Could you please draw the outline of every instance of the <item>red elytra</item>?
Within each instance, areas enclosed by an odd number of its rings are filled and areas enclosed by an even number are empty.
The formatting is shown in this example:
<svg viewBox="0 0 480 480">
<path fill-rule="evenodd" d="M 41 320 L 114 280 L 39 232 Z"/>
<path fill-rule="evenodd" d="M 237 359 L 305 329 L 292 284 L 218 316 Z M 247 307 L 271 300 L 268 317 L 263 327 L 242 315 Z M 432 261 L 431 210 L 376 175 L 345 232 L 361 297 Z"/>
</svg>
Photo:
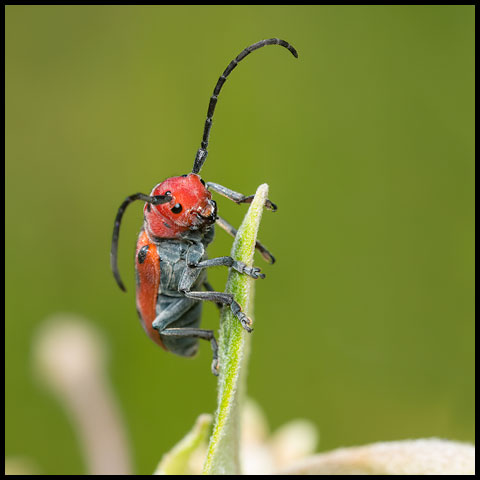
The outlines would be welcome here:
<svg viewBox="0 0 480 480">
<path fill-rule="evenodd" d="M 143 327 L 148 336 L 156 343 L 166 350 L 167 350 L 162 341 L 159 332 L 153 328 L 152 324 L 156 317 L 156 310 L 157 296 L 160 280 L 160 260 L 154 243 L 149 238 L 146 232 L 142 231 L 137 242 L 136 255 L 136 273 L 137 279 L 136 300 L 137 310 Z M 146 256 L 144 261 L 140 263 L 138 256 L 140 250 L 147 246 Z"/>
</svg>

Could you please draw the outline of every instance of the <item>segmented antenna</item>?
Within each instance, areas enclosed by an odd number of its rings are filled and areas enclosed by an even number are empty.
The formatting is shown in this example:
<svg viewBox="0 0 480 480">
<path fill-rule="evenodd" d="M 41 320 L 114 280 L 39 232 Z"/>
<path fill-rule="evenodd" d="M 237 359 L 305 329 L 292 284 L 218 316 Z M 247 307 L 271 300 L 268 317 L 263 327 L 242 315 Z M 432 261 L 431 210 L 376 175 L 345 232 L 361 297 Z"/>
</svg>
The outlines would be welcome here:
<svg viewBox="0 0 480 480">
<path fill-rule="evenodd" d="M 121 221 L 126 208 L 133 202 L 137 200 L 141 200 L 154 205 L 158 205 L 170 202 L 173 198 L 168 195 L 163 195 L 151 196 L 141 193 L 137 193 L 126 198 L 119 208 L 115 220 L 112 239 L 111 254 L 111 268 L 117 283 L 122 290 L 127 291 L 122 281 L 119 273 L 117 261 L 119 232 Z"/>
<path fill-rule="evenodd" d="M 208 153 L 207 150 L 210 132 L 212 124 L 212 120 L 220 91 L 228 76 L 238 64 L 242 60 L 253 51 L 268 45 L 279 45 L 285 47 L 292 53 L 294 57 L 298 58 L 298 54 L 294 47 L 284 40 L 273 38 L 272 39 L 262 40 L 246 48 L 233 60 L 232 60 L 218 80 L 213 93 L 210 99 L 201 146 L 197 152 L 193 166 L 192 173 L 198 174 L 202 167 L 206 159 Z"/>
</svg>

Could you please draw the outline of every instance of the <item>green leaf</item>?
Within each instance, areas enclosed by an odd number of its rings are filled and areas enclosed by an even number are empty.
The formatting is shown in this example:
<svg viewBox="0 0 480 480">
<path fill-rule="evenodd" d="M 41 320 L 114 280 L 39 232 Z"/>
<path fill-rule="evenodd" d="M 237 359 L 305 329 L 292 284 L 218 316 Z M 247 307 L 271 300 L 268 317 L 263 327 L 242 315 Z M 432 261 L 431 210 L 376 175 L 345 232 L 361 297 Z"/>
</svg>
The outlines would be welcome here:
<svg viewBox="0 0 480 480">
<path fill-rule="evenodd" d="M 240 440 L 240 424 L 241 406 L 245 392 L 245 384 L 248 354 L 249 334 L 243 328 L 238 320 L 231 312 L 230 308 L 224 308 L 221 315 L 219 339 L 219 353 L 220 371 L 218 383 L 218 404 L 215 416 L 213 430 L 204 467 L 204 474 L 240 474 L 239 446 Z M 232 249 L 231 256 L 236 260 L 241 261 L 252 267 L 258 229 L 268 194 L 268 184 L 262 184 L 258 189 L 242 224 L 238 230 Z M 229 275 L 225 292 L 234 294 L 235 299 L 242 307 L 247 316 L 253 320 L 254 280 L 245 274 L 241 274 L 231 269 Z"/>
<path fill-rule="evenodd" d="M 197 419 L 191 431 L 178 443 L 174 446 L 172 450 L 163 456 L 153 475 L 184 475 L 192 473 L 190 467 L 190 462 L 194 453 L 205 443 L 212 420 L 212 416 L 208 414 L 202 414 Z"/>
</svg>

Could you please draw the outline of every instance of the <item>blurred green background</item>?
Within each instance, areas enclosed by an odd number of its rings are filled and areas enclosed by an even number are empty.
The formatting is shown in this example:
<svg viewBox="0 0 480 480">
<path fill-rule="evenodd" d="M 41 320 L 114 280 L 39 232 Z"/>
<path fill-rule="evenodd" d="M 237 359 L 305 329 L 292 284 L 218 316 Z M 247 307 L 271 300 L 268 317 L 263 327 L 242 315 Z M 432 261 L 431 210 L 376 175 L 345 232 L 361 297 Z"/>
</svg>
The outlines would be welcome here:
<svg viewBox="0 0 480 480">
<path fill-rule="evenodd" d="M 279 205 L 278 213 L 265 213 L 259 236 L 279 260 L 271 267 L 257 254 L 256 263 L 268 276 L 256 286 L 256 318 L 248 380 L 248 393 L 265 409 L 272 429 L 298 416 L 312 420 L 320 431 L 320 450 L 384 440 L 435 436 L 474 442 L 474 6 L 369 7 L 365 6 L 6 6 L 6 455 L 31 458 L 43 474 L 85 473 L 85 467 L 72 426 L 56 399 L 33 378 L 31 351 L 35 333 L 45 318 L 57 312 L 76 312 L 89 318 L 108 338 L 110 354 L 109 372 L 125 418 L 137 473 L 150 474 L 163 453 L 188 431 L 199 413 L 215 410 L 216 382 L 209 370 L 211 347 L 204 342 L 195 361 L 166 354 L 144 335 L 135 311 L 133 253 L 142 218 L 140 202 L 127 211 L 120 238 L 120 269 L 130 291 L 125 295 L 117 287 L 110 272 L 109 254 L 114 215 L 127 194 L 147 192 L 164 178 L 189 172 L 200 141 L 209 98 L 222 69 L 246 46 L 264 38 L 279 37 L 291 42 L 299 52 L 298 61 L 280 47 L 267 47 L 249 56 L 232 74 L 221 93 L 202 177 L 250 195 L 263 181 L 270 184 L 270 198 Z M 219 197 L 219 214 L 238 226 L 246 209 Z M 220 229 L 209 255 L 228 255 L 232 240 Z M 216 329 L 219 317 L 214 305 L 205 305 L 203 326 Z M 223 290 L 227 274 L 224 268 L 209 272 L 211 284 Z"/>
</svg>

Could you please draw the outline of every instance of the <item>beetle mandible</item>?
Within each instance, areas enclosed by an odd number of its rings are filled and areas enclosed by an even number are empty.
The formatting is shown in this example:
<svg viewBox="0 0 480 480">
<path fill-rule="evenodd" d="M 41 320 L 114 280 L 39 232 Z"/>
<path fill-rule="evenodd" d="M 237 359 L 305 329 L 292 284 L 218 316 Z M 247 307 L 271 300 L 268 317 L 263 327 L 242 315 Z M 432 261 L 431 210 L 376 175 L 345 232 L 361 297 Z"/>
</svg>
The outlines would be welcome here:
<svg viewBox="0 0 480 480">
<path fill-rule="evenodd" d="M 247 196 L 215 183 L 206 183 L 200 178 L 199 173 L 207 157 L 207 150 L 213 115 L 219 94 L 226 79 L 240 61 L 253 51 L 268 45 L 281 45 L 298 58 L 295 48 L 283 40 L 274 38 L 260 41 L 244 49 L 227 67 L 217 82 L 209 103 L 202 141 L 196 155 L 191 173 L 167 179 L 156 185 L 150 195 L 139 193 L 127 197 L 119 208 L 114 225 L 111 252 L 111 267 L 115 278 L 122 291 L 126 290 L 120 277 L 117 262 L 118 240 L 121 220 L 128 205 L 137 200 L 144 201 L 144 223 L 139 235 L 136 250 L 136 306 L 143 327 L 150 338 L 164 349 L 180 356 L 194 356 L 198 347 L 198 339 L 210 340 L 213 352 L 212 372 L 218 376 L 217 344 L 213 331 L 200 328 L 202 301 L 214 301 L 219 307 L 227 305 L 246 331 L 251 332 L 251 321 L 242 311 L 241 307 L 230 294 L 215 291 L 207 281 L 206 268 L 214 266 L 228 266 L 255 279 L 266 277 L 257 267 L 251 267 L 229 256 L 207 259 L 206 248 L 214 236 L 214 223 L 233 236 L 237 235 L 234 227 L 217 215 L 217 206 L 209 190 L 224 196 L 237 203 L 251 203 L 253 195 Z M 274 264 L 274 256 L 258 241 L 255 246 L 267 261 Z M 277 206 L 268 199 L 264 206 L 274 212 Z M 207 291 L 200 291 L 202 287 Z"/>
</svg>

